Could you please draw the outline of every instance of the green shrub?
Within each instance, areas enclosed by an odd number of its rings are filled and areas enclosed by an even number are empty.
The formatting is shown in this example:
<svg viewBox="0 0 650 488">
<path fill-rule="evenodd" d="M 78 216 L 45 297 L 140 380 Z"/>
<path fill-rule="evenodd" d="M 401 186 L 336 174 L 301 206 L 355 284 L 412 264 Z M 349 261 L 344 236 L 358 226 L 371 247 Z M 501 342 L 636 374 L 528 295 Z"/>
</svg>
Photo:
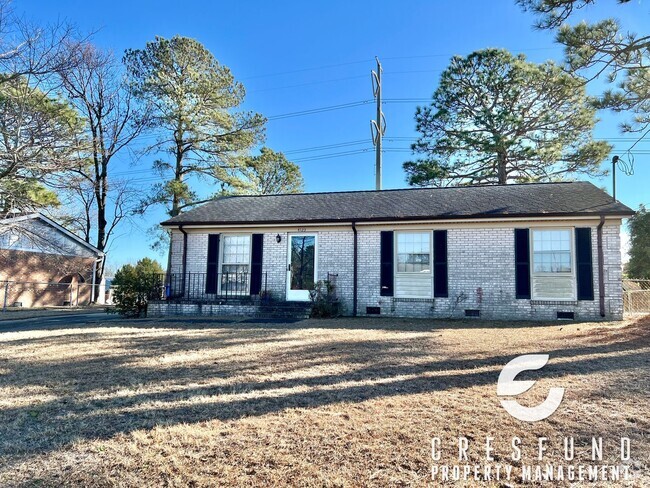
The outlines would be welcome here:
<svg viewBox="0 0 650 488">
<path fill-rule="evenodd" d="M 336 296 L 334 283 L 329 280 L 320 280 L 315 285 L 314 290 L 310 291 L 310 296 L 312 303 L 311 317 L 318 318 L 328 318 L 340 316 L 340 302 Z"/>
<path fill-rule="evenodd" d="M 113 282 L 115 289 L 113 294 L 116 312 L 127 317 L 137 317 L 146 316 L 147 304 L 150 299 L 161 299 L 164 292 L 164 272 L 159 263 L 148 258 L 142 258 L 135 266 L 128 264 L 119 269 L 116 273 Z"/>
</svg>

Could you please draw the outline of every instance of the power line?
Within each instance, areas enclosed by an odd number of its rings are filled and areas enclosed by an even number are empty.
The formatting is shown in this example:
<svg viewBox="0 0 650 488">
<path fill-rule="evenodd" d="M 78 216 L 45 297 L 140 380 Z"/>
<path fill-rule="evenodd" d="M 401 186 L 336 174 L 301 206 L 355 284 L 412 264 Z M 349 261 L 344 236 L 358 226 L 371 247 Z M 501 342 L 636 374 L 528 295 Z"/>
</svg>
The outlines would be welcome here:
<svg viewBox="0 0 650 488">
<path fill-rule="evenodd" d="M 452 54 L 445 54 L 440 53 L 436 54 L 418 55 L 405 56 L 383 57 L 383 59 L 388 60 L 413 59 L 418 59 L 440 57 L 451 57 L 459 54 L 458 53 Z M 508 50 L 519 52 L 533 51 L 556 50 L 559 48 L 555 46 L 553 47 L 540 47 L 534 48 L 512 49 Z"/>
<path fill-rule="evenodd" d="M 337 110 L 360 106 L 373 102 L 375 100 L 360 100 L 360 101 L 330 106 L 320 107 L 312 109 L 281 114 L 267 117 L 269 121 L 314 114 L 335 110 Z M 416 98 L 410 99 L 400 99 L 395 98 L 391 99 L 383 99 L 381 103 L 400 103 L 423 102 L 428 102 L 430 99 L 421 98 L 417 99 Z"/>
<path fill-rule="evenodd" d="M 344 81 L 355 79 L 366 78 L 366 75 L 358 75 L 354 76 L 340 78 L 303 83 L 291 85 L 287 85 L 265 88 L 247 91 L 247 93 L 253 93 L 269 91 L 300 87 L 314 85 Z"/>
<path fill-rule="evenodd" d="M 303 162 L 318 161 L 338 158 L 346 156 L 361 154 L 372 151 L 371 147 L 361 149 L 329 154 L 295 159 L 294 162 Z M 167 181 L 167 179 L 156 176 L 149 177 L 141 177 L 130 180 L 131 183 L 153 183 Z"/>
<path fill-rule="evenodd" d="M 426 102 L 430 102 L 432 98 L 418 98 L 412 97 L 414 98 L 388 98 L 384 100 L 387 103 L 407 103 Z"/>
<path fill-rule="evenodd" d="M 445 70 L 441 69 L 436 69 L 432 70 L 413 70 L 391 71 L 387 71 L 384 73 L 392 75 L 397 74 L 409 74 L 436 73 L 441 73 Z"/>
<path fill-rule="evenodd" d="M 318 151 L 328 149 L 332 149 L 341 147 L 352 146 L 362 144 L 367 144 L 368 140 L 362 139 L 360 140 L 352 141 L 333 144 L 320 146 L 316 146 L 307 148 L 299 149 L 294 150 L 282 151 L 285 155 L 290 154 Z"/>
<path fill-rule="evenodd" d="M 373 151 L 373 147 L 367 147 L 358 149 L 311 156 L 293 159 L 292 161 L 298 163 L 317 161 L 340 158 L 346 156 L 359 155 Z M 166 181 L 164 177 L 157 175 L 155 176 L 145 176 L 134 178 L 129 181 L 132 183 L 154 183 L 164 181 Z M 403 154 L 412 152 L 411 148 L 398 148 L 389 147 L 381 149 L 383 153 L 399 153 Z M 335 147 L 340 145 L 329 145 Z M 366 141 L 358 141 L 362 143 Z M 342 143 L 344 145 L 350 143 Z M 148 171 L 154 171 L 153 169 Z"/>
<path fill-rule="evenodd" d="M 257 79 L 262 78 L 275 77 L 290 74 L 294 74 L 304 72 L 321 70 L 345 66 L 367 63 L 368 59 L 353 61 L 321 66 L 317 67 L 312 67 L 296 69 L 282 72 L 278 72 L 259 75 L 250 76 L 241 78 L 242 80 L 251 79 Z"/>
<path fill-rule="evenodd" d="M 267 78 L 312 71 L 317 71 L 372 62 L 375 60 L 371 58 L 362 59 L 331 64 L 300 68 L 279 72 L 261 74 L 242 77 L 241 80 L 247 80 Z M 428 58 L 451 57 L 459 53 L 436 53 L 434 54 L 383 57 L 384 59 L 389 60 L 424 59 Z M 519 52 L 534 51 L 555 50 L 559 48 L 555 47 L 541 47 L 517 49 L 512 50 Z"/>
<path fill-rule="evenodd" d="M 368 142 L 364 139 L 346 141 L 324 145 L 314 146 L 282 151 L 285 155 L 309 153 L 341 148 L 357 146 Z M 622 142 L 629 142 L 633 141 L 632 147 L 625 152 L 631 155 L 650 155 L 650 149 L 633 149 L 638 143 L 650 143 L 650 140 L 638 139 L 635 137 L 614 137 L 610 138 L 598 138 L 594 140 L 613 143 Z M 159 176 L 153 176 L 158 170 L 151 168 L 141 168 L 137 169 L 131 169 L 112 173 L 111 176 L 153 175 L 130 180 L 134 182 L 146 180 L 158 180 Z M 348 151 L 330 154 L 322 154 L 311 156 L 300 157 L 293 160 L 297 162 L 325 159 L 332 157 L 339 157 L 351 154 L 367 152 L 369 149 L 364 148 L 358 150 Z M 288 114 L 283 115 L 284 117 L 295 114 L 304 114 L 313 113 L 319 111 L 326 111 L 361 104 L 369 103 L 371 100 L 367 101 L 353 102 L 350 104 L 344 104 Z M 415 135 L 413 136 L 391 136 L 385 137 L 385 140 L 392 142 L 416 142 L 419 136 Z M 403 153 L 412 152 L 411 147 L 384 147 L 381 152 L 401 152 Z"/>
<path fill-rule="evenodd" d="M 372 146 L 366 148 L 343 152 L 335 153 L 324 155 L 313 156 L 304 158 L 294 159 L 293 162 L 300 162 L 315 161 L 319 160 L 336 158 L 349 155 L 365 153 L 373 150 Z"/>
<path fill-rule="evenodd" d="M 324 145 L 282 151 L 285 155 L 298 154 L 323 151 L 333 149 L 357 146 L 368 143 L 364 138 L 359 140 L 348 141 Z M 112 176 L 131 176 L 136 174 L 151 175 L 133 179 L 130 181 L 153 180 L 157 180 L 160 176 L 153 176 L 158 170 L 151 168 L 141 168 L 112 173 Z M 360 149 L 334 153 L 319 154 L 312 156 L 307 156 L 291 159 L 296 162 L 325 159 L 369 151 L 371 148 Z M 412 153 L 411 147 L 383 147 L 382 152 L 405 153 Z M 399 136 L 392 136 L 384 138 L 388 141 L 395 142 L 415 142 L 417 139 L 413 137 Z M 632 153 L 638 155 L 650 155 L 650 150 L 633 150 Z M 601 140 L 611 140 L 609 139 L 598 139 Z"/>
<path fill-rule="evenodd" d="M 374 100 L 361 100 L 363 101 L 352 102 L 344 104 L 322 107 L 301 111 L 286 113 L 268 117 L 267 120 L 271 121 L 294 117 L 314 114 L 336 110 L 344 109 L 359 106 L 370 103 Z"/>
</svg>

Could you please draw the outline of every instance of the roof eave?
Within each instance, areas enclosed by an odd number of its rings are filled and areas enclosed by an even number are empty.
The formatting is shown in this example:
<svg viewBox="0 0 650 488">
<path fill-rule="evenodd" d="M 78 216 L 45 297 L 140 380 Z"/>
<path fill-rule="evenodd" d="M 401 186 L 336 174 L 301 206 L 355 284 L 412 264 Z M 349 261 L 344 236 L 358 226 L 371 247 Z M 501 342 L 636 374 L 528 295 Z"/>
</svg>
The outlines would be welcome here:
<svg viewBox="0 0 650 488">
<path fill-rule="evenodd" d="M 93 245 L 87 242 L 61 225 L 39 212 L 27 214 L 13 218 L 1 219 L 0 223 L 9 223 L 20 222 L 28 220 L 39 219 L 73 240 L 84 247 L 97 256 L 105 256 L 105 253 Z"/>
<path fill-rule="evenodd" d="M 318 219 L 266 220 L 244 221 L 165 221 L 160 224 L 165 227 L 170 227 L 196 225 L 212 225 L 216 226 L 274 224 L 281 225 L 305 223 L 313 224 L 342 223 L 354 222 L 358 223 L 414 221 L 455 220 L 488 219 L 563 217 L 598 217 L 602 215 L 607 217 L 628 218 L 634 215 L 634 210 L 624 211 L 584 212 L 571 212 L 537 213 L 485 214 L 428 216 L 407 216 L 355 218 L 327 219 Z"/>
</svg>

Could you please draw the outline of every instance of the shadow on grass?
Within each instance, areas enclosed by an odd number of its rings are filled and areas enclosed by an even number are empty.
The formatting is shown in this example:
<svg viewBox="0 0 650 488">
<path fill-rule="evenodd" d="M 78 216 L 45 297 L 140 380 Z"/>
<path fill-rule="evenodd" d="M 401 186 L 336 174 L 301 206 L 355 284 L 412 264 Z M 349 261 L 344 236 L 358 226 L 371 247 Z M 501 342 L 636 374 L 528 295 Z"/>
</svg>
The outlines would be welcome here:
<svg viewBox="0 0 650 488">
<path fill-rule="evenodd" d="M 292 334 L 293 324 L 265 328 L 223 324 L 204 333 L 196 332 L 192 326 L 186 328 L 187 334 L 164 333 L 160 335 L 120 333 L 103 337 L 95 331 L 90 334 L 82 332 L 32 340 L 32 349 L 97 342 L 97 352 L 73 361 L 40 358 L 37 352 L 31 360 L 0 356 L 0 387 L 17 390 L 16 397 L 43 387 L 53 399 L 21 406 L 0 406 L 0 455 L 45 453 L 79 440 L 107 439 L 117 434 L 159 426 L 215 420 L 227 421 L 249 416 L 259 416 L 294 408 L 309 408 L 342 403 L 355 403 L 378 398 L 469 388 L 496 383 L 501 367 L 520 353 L 491 355 L 489 345 L 479 357 L 443 357 L 432 334 L 411 334 L 381 337 L 376 340 L 338 340 L 324 329 L 298 341 Z M 568 362 L 551 362 L 543 372 L 532 372 L 521 379 L 620 371 L 634 369 L 647 371 L 650 340 L 647 322 L 641 321 L 628 327 L 604 332 L 595 331 L 596 343 L 576 344 L 579 336 L 569 336 L 565 347 L 540 350 L 555 359 L 572 359 Z M 199 362 L 165 362 L 165 356 L 180 352 L 201 357 Z M 255 345 L 268 346 L 255 354 L 243 354 L 239 346 Z M 332 371 L 322 374 L 305 374 L 303 369 L 320 368 Z M 110 353 L 101 348 L 104 343 L 118 343 Z M 24 349 L 29 346 L 29 340 L 9 343 Z M 418 333 L 431 331 L 427 327 L 419 326 Z"/>
<path fill-rule="evenodd" d="M 383 317 L 343 317 L 331 319 L 254 318 L 225 316 L 188 316 L 154 317 L 136 319 L 112 316 L 108 318 L 100 317 L 65 323 L 60 323 L 60 317 L 50 320 L 43 318 L 27 319 L 4 324 L 0 321 L 0 333 L 9 332 L 80 329 L 91 327 L 97 327 L 176 329 L 211 329 L 230 328 L 233 323 L 240 328 L 257 328 L 261 326 L 291 330 L 308 328 L 319 329 L 412 331 L 417 332 L 442 329 L 516 329 L 534 327 L 547 327 L 560 326 L 567 323 L 581 323 L 573 321 L 569 322 L 549 321 L 512 321 L 483 319 L 414 319 Z"/>
</svg>

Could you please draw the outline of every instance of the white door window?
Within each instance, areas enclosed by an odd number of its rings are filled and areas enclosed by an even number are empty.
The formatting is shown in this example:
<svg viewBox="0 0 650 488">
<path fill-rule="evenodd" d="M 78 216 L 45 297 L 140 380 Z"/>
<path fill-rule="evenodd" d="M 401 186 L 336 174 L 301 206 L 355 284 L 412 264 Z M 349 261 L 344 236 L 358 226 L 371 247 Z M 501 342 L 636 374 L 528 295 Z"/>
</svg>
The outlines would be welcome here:
<svg viewBox="0 0 650 488">
<path fill-rule="evenodd" d="M 310 297 L 310 291 L 314 289 L 315 285 L 317 269 L 317 259 L 316 234 L 295 234 L 288 237 L 289 242 L 287 272 L 287 300 L 309 301 Z"/>
</svg>

